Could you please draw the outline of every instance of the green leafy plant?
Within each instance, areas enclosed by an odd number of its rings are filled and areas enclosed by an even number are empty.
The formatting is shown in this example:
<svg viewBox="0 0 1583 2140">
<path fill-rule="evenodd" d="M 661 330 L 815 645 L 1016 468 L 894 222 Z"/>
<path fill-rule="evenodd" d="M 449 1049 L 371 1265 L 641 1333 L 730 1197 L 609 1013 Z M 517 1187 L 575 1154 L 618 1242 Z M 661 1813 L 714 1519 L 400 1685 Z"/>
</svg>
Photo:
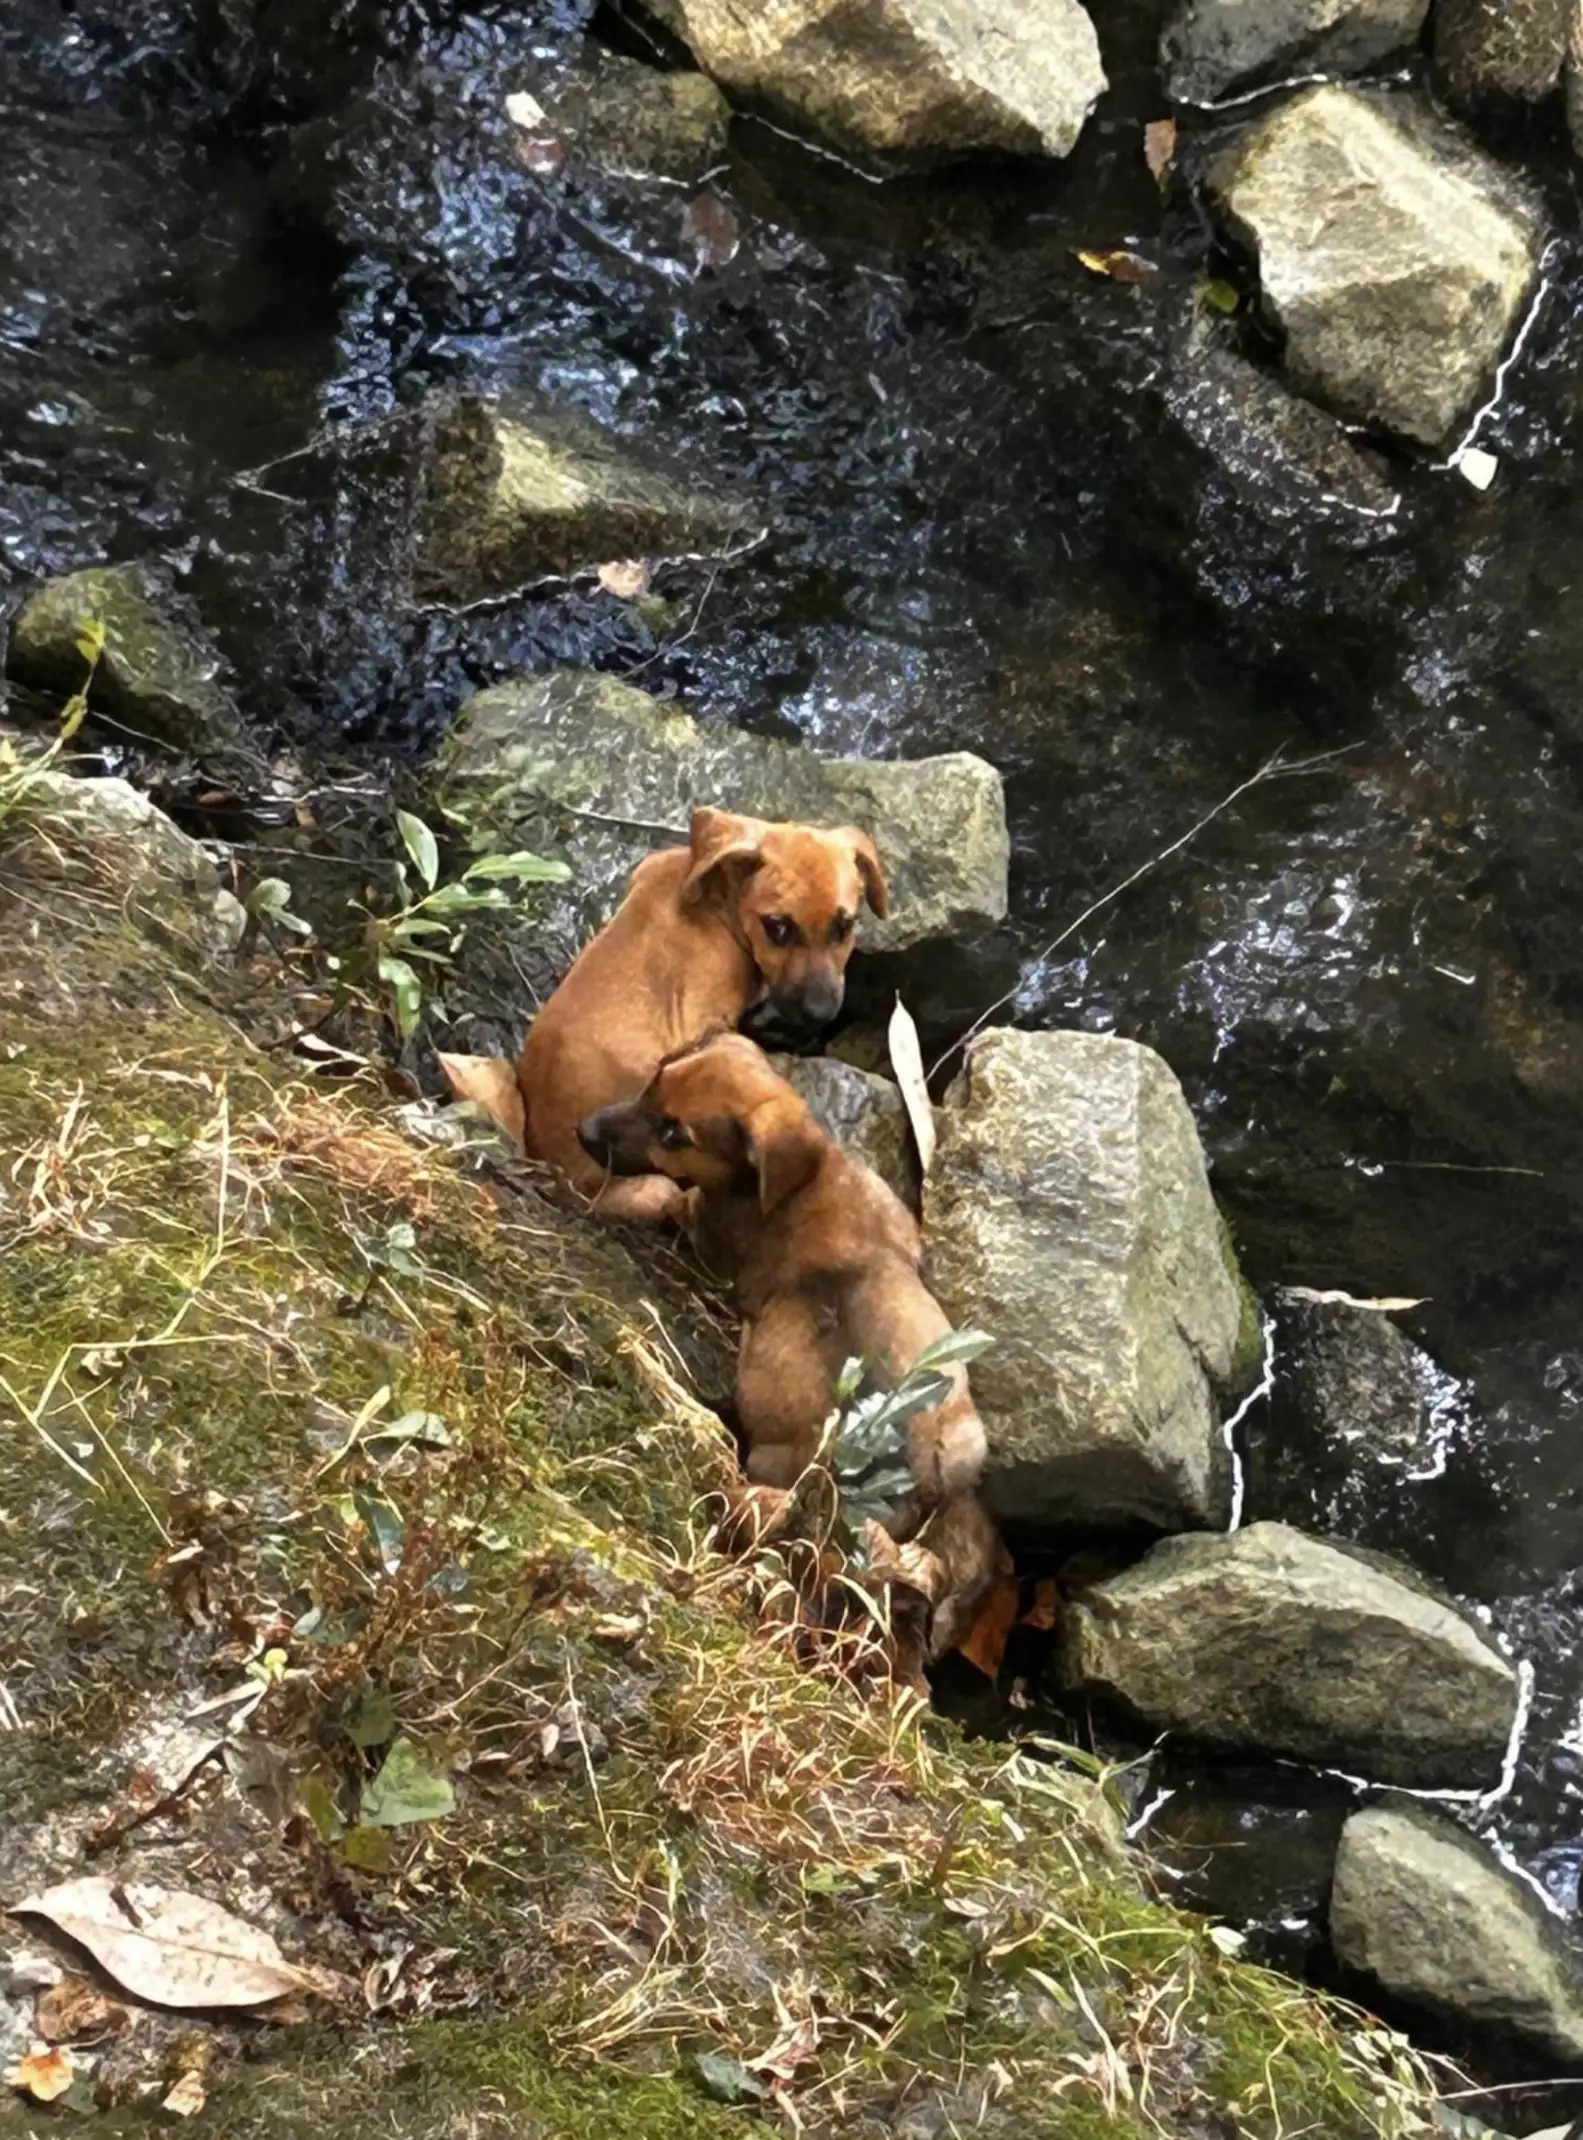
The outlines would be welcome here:
<svg viewBox="0 0 1583 2140">
<path fill-rule="evenodd" d="M 981 1357 L 996 1341 L 981 1330 L 950 1331 L 925 1349 L 898 1383 L 861 1394 L 867 1365 L 860 1357 L 847 1360 L 837 1381 L 835 1395 L 840 1410 L 827 1453 L 846 1520 L 857 1527 L 867 1518 L 883 1522 L 914 1488 L 907 1433 L 912 1419 L 942 1403 L 952 1390 L 952 1380 L 945 1370 Z"/>
<path fill-rule="evenodd" d="M 405 862 L 395 865 L 402 904 L 389 915 L 368 914 L 367 939 L 379 980 L 389 992 L 398 1031 L 403 1041 L 412 1037 L 424 1011 L 425 989 L 420 967 L 449 966 L 466 933 L 466 916 L 509 909 L 513 902 L 507 887 L 564 882 L 570 873 L 565 863 L 526 852 L 479 855 L 456 880 L 440 883 L 440 857 L 437 836 L 423 820 L 405 810 L 396 811 L 397 825 L 417 886 Z"/>
<path fill-rule="evenodd" d="M 0 826 L 19 811 L 44 777 L 54 772 L 87 716 L 90 690 L 105 649 L 106 637 L 103 623 L 89 619 L 81 624 L 75 646 L 87 666 L 82 682 L 63 709 L 59 730 L 48 746 L 36 755 L 23 757 L 8 738 L 0 737 Z"/>
</svg>

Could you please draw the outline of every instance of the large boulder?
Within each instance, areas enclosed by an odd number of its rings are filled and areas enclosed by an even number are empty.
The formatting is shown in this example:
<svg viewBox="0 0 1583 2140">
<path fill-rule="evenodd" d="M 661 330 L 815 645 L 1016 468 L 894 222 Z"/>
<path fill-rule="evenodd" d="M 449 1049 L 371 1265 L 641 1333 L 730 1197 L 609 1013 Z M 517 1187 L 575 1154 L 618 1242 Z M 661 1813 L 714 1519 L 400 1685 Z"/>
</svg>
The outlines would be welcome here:
<svg viewBox="0 0 1583 2140">
<path fill-rule="evenodd" d="M 1263 80 L 1313 71 L 1350 72 L 1371 66 L 1418 39 L 1430 0 L 1184 0 L 1165 31 L 1162 48 L 1168 91 L 1179 101 L 1206 103 Z"/>
<path fill-rule="evenodd" d="M 222 660 L 198 624 L 183 613 L 185 606 L 150 572 L 136 566 L 93 567 L 47 582 L 24 604 L 12 623 L 8 672 L 18 682 L 63 700 L 82 686 L 88 667 L 79 645 L 85 626 L 95 622 L 104 628 L 104 647 L 89 694 L 92 713 L 122 735 L 214 761 L 234 758 L 240 750 L 241 724 L 235 704 L 221 682 Z"/>
<path fill-rule="evenodd" d="M 596 674 L 567 670 L 499 686 L 479 693 L 462 708 L 442 771 L 444 797 L 496 845 L 565 853 L 574 877 L 535 925 L 535 948 L 551 970 L 533 981 L 545 986 L 618 906 L 632 868 L 656 847 L 685 838 L 691 810 L 703 803 L 765 817 L 863 825 L 875 837 L 890 881 L 892 912 L 886 921 L 866 913 L 860 931 L 865 948 L 895 951 L 997 922 L 1006 914 L 1009 848 L 1000 778 L 987 762 L 963 752 L 919 761 L 824 760 L 806 750 L 725 727 L 708 727 L 633 687 Z"/>
<path fill-rule="evenodd" d="M 1518 1692 L 1514 1669 L 1445 1595 L 1384 1561 L 1311 1538 L 1281 1523 L 1259 1523 L 1230 1536 L 1188 1535 L 1164 1540 L 1133 1568 L 1087 1593 L 1071 1610 L 1063 1662 L 1070 1683 L 1116 1700 L 1148 1725 L 1222 1751 L 1268 1755 L 1345 1768 L 1375 1780 L 1432 1789 L 1480 1787 L 1497 1781 L 1516 1715 Z"/>
<path fill-rule="evenodd" d="M 1559 83 L 1566 56 L 1568 0 L 1435 0 L 1433 23 L 1434 54 L 1438 72 L 1451 98 L 1473 104 L 1492 97 L 1535 103 L 1550 94 Z"/>
<path fill-rule="evenodd" d="M 1330 1907 L 1330 1937 L 1339 1960 L 1392 1995 L 1443 2022 L 1513 2035 L 1537 2052 L 1572 2064 L 1583 2059 L 1583 1980 L 1537 1896 L 1472 1837 L 1442 1816 L 1414 1807 L 1385 1802 L 1352 1815 L 1341 1834 Z"/>
<path fill-rule="evenodd" d="M 1445 445 L 1489 386 L 1534 282 L 1539 242 L 1538 211 L 1492 161 L 1416 99 L 1324 85 L 1296 97 L 1250 127 L 1211 167 L 1211 188 L 1232 230 L 1256 255 L 1266 310 L 1283 337 L 1285 371 L 1298 390 L 1350 421 L 1378 425 L 1429 446 Z"/>
<path fill-rule="evenodd" d="M 733 94 L 772 105 L 827 138 L 856 152 L 905 157 L 984 149 L 1064 157 L 1071 151 L 1096 100 L 1107 86 L 1093 23 L 1077 0 L 872 0 L 855 7 L 852 0 L 675 0 L 664 15 L 686 39 L 702 67 Z"/>
<path fill-rule="evenodd" d="M 746 504 L 708 492 L 654 456 L 576 414 L 515 395 L 496 399 L 464 394 L 443 400 L 429 415 L 414 578 L 418 597 L 444 606 L 463 606 L 519 591 L 537 581 L 596 570 L 601 563 L 632 558 L 720 553 L 748 541 L 756 527 Z"/>
<path fill-rule="evenodd" d="M 1567 0 L 1565 81 L 1567 120 L 1575 150 L 1583 156 L 1583 0 Z"/>
<path fill-rule="evenodd" d="M 1229 1477 L 1216 1394 L 1236 1381 L 1251 1311 L 1213 1201 L 1193 1119 L 1174 1075 L 1156 1053 L 1127 1041 L 1081 1033 L 992 1030 L 976 1039 L 939 1115 L 940 1144 L 924 1195 L 933 1287 L 953 1320 L 990 1331 L 998 1343 L 974 1368 L 974 1389 L 991 1438 L 990 1496 L 1004 1518 L 1026 1524 L 1140 1522 L 1167 1528 L 1224 1521 Z"/>
</svg>

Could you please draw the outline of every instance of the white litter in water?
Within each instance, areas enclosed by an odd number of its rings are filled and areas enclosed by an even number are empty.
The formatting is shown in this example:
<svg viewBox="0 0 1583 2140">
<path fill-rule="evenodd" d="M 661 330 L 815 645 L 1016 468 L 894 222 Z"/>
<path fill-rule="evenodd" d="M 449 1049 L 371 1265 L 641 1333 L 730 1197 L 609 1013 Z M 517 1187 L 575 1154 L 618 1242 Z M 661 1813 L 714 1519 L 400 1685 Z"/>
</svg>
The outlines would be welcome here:
<svg viewBox="0 0 1583 2140">
<path fill-rule="evenodd" d="M 1454 464 L 1457 470 L 1472 487 L 1481 492 L 1488 491 L 1499 468 L 1498 456 L 1478 447 L 1469 447 L 1461 451 Z"/>
<path fill-rule="evenodd" d="M 548 124 L 546 112 L 528 92 L 522 91 L 509 95 L 505 100 L 505 112 L 514 124 L 527 131 L 532 131 L 544 128 Z"/>
</svg>

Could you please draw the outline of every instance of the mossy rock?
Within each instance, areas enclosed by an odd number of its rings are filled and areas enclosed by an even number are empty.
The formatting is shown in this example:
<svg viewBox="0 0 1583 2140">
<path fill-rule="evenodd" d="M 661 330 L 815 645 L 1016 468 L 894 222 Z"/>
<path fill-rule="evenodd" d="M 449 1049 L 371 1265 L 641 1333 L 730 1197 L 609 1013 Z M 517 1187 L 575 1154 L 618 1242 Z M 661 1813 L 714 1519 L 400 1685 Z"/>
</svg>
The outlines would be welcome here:
<svg viewBox="0 0 1583 2140">
<path fill-rule="evenodd" d="M 291 2030 L 209 2022 L 208 2126 L 236 2140 L 337 2130 L 351 2140 L 508 2132 L 557 2140 L 692 2140 L 796 2125 L 813 2137 L 950 2131 L 1092 2140 L 1318 2129 L 1334 2140 L 1406 2132 L 1425 2104 L 1396 2040 L 1220 1953 L 1195 1923 L 1153 1902 L 1122 1846 L 1119 1815 L 1101 1781 L 1066 1764 L 965 1744 L 945 1723 L 803 1660 L 782 1563 L 722 1559 L 699 1505 L 735 1473 L 730 1441 L 699 1400 L 729 1372 L 731 1341 L 668 1252 L 600 1230 L 543 1200 L 528 1173 L 404 1138 L 378 1082 L 322 1085 L 248 1036 L 289 986 L 273 965 L 176 951 L 117 897 L 113 855 L 84 851 L 69 819 L 8 811 L 0 786 L 0 1529 L 15 1728 L 0 1732 L 0 1894 L 85 1871 L 191 1889 L 272 1930 L 289 1956 L 341 1972 L 355 1993 L 345 2009 Z M 141 2010 L 125 2043 L 97 2055 L 98 2132 L 143 2131 L 188 2019 Z M 455 1795 L 443 1817 L 393 1829 L 382 1869 L 347 1838 L 395 1731 Z M 177 1722 L 227 1740 L 147 1821 L 128 1791 L 157 1729 Z M 39 2113 L 17 2099 L 0 2113 L 21 2132 Z"/>
</svg>

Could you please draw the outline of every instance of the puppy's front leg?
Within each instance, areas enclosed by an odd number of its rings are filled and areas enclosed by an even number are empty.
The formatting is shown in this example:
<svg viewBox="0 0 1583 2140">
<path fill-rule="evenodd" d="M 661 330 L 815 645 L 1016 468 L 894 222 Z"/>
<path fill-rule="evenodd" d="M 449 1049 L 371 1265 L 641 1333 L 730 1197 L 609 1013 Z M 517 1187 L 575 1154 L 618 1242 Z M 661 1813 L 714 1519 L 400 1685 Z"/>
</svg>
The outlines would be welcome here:
<svg viewBox="0 0 1583 2140">
<path fill-rule="evenodd" d="M 594 1213 L 602 1218 L 644 1225 L 674 1224 L 685 1229 L 692 1209 L 692 1192 L 682 1184 L 661 1174 L 609 1179 L 592 1198 Z"/>
</svg>

